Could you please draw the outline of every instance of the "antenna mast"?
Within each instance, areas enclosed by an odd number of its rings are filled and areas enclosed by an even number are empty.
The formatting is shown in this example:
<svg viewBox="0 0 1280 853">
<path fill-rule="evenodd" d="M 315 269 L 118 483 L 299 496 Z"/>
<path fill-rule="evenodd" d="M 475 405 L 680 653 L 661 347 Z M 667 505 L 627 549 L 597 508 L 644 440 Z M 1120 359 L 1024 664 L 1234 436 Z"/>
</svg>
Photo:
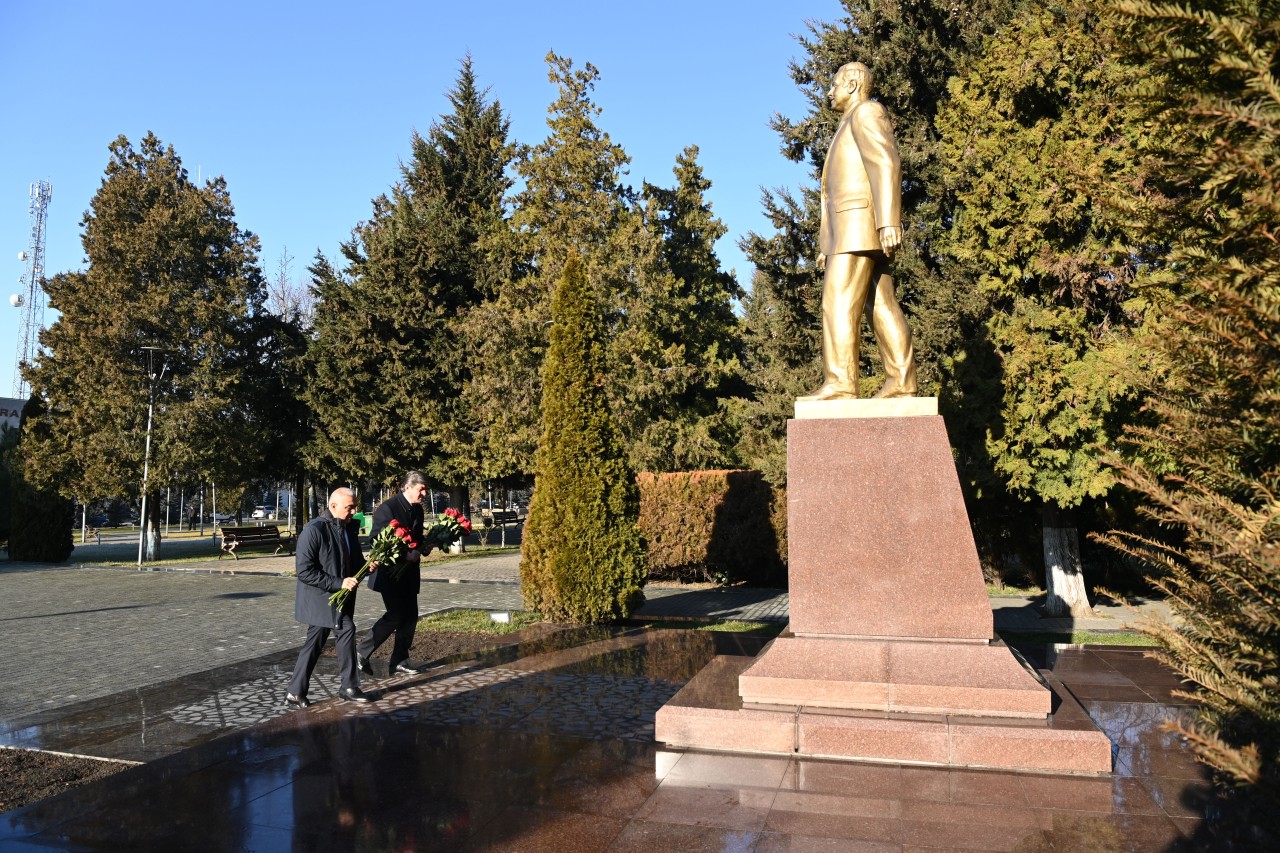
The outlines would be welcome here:
<svg viewBox="0 0 1280 853">
<path fill-rule="evenodd" d="M 21 280 L 21 291 L 10 299 L 12 305 L 23 309 L 14 377 L 14 397 L 24 401 L 28 395 L 29 388 L 22 371 L 32 363 L 39 346 L 39 334 L 42 329 L 45 304 L 44 277 L 44 255 L 47 208 L 51 198 L 51 183 L 37 180 L 30 185 L 31 238 L 28 252 L 19 252 L 19 260 L 27 262 L 27 268 Z"/>
</svg>

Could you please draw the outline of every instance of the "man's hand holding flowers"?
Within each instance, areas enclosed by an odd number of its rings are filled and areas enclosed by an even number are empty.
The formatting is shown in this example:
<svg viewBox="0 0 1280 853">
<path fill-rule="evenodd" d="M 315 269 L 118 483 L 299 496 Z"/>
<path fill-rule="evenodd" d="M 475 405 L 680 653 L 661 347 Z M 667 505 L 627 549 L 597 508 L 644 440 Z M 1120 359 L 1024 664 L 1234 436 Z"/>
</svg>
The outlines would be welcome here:
<svg viewBox="0 0 1280 853">
<path fill-rule="evenodd" d="M 343 579 L 343 589 L 330 596 L 329 602 L 331 606 L 340 609 L 351 592 L 368 573 L 383 567 L 397 577 L 403 567 L 406 554 L 417 551 L 418 545 L 411 532 L 398 521 L 393 519 L 388 526 L 382 529 L 371 543 L 367 560 L 361 568 L 354 576 Z"/>
</svg>

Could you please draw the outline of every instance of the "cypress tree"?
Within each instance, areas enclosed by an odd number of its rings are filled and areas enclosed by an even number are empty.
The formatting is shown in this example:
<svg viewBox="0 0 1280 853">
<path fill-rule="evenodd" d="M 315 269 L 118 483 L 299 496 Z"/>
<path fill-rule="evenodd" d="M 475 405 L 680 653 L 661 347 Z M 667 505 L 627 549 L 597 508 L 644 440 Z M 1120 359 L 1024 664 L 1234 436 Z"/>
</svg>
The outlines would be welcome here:
<svg viewBox="0 0 1280 853">
<path fill-rule="evenodd" d="M 1142 245 L 1130 211 L 1118 199 L 1120 188 L 1142 191 L 1146 131 L 1135 103 L 1123 95 L 1137 72 L 1116 61 L 1115 32 L 1080 2 L 1048 10 L 1030 7 L 996 36 L 951 87 L 951 98 L 938 115 L 948 182 L 955 192 L 955 221 L 940 244 L 952 261 L 950 273 L 957 286 L 976 290 L 985 304 L 986 340 L 998 358 L 998 366 L 978 359 L 961 367 L 999 368 L 973 380 L 1000 386 L 998 416 L 969 411 L 980 418 L 991 464 L 1012 493 L 1043 508 L 1043 540 L 1049 613 L 1089 615 L 1074 514 L 1084 501 L 1106 497 L 1116 483 L 1103 455 L 1139 410 L 1134 377 L 1150 360 L 1134 338 L 1161 315 L 1154 310 L 1167 296 L 1138 276 L 1151 248 Z"/>
<path fill-rule="evenodd" d="M 552 620 L 592 624 L 626 617 L 643 602 L 645 562 L 638 530 L 639 492 L 612 417 L 607 387 L 612 380 L 607 372 L 604 335 L 597 303 L 580 258 L 570 253 L 552 300 L 550 342 L 542 372 L 542 435 L 537 454 L 536 480 L 522 547 L 521 576 L 525 605 Z"/>
</svg>

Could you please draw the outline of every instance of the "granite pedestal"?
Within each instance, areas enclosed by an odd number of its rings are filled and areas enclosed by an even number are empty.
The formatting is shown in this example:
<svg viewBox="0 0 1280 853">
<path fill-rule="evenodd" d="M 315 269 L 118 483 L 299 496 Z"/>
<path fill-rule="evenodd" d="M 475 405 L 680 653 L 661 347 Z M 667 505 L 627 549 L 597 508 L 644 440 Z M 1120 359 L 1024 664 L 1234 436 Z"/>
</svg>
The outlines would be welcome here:
<svg viewBox="0 0 1280 853">
<path fill-rule="evenodd" d="M 791 619 L 788 631 L 754 660 L 717 659 L 656 715 L 656 739 L 672 746 L 1037 771 L 1106 772 L 1111 769 L 1110 741 L 1074 705 L 994 637 L 991 611 L 945 429 L 932 398 L 797 404 L 797 418 L 788 423 L 788 521 Z"/>
</svg>

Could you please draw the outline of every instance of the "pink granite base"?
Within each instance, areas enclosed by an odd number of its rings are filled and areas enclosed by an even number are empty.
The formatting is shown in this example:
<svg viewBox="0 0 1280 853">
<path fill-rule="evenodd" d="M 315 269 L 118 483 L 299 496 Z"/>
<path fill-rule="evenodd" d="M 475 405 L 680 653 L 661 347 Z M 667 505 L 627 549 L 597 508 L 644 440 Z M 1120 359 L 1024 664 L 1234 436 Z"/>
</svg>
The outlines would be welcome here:
<svg viewBox="0 0 1280 853">
<path fill-rule="evenodd" d="M 744 703 L 851 709 L 907 713 L 1043 718 L 1050 712 L 1051 695 L 1048 689 L 1019 663 L 1004 645 L 830 638 L 779 637 L 739 679 L 739 691 Z"/>
<path fill-rule="evenodd" d="M 788 513 L 791 635 L 776 639 L 756 660 L 717 658 L 656 714 L 656 739 L 672 746 L 878 761 L 1060 772 L 1108 772 L 1111 767 L 1111 743 L 1083 713 L 1053 720 L 1054 693 L 1002 644 L 993 642 L 992 615 L 944 424 L 940 417 L 849 417 L 862 409 L 851 404 L 853 411 L 795 420 L 788 423 Z"/>
<path fill-rule="evenodd" d="M 1106 773 L 1111 771 L 1111 744 L 1068 695 L 1060 696 L 1064 719 L 1061 723 L 1051 719 L 1004 718 L 864 712 L 802 707 L 732 707 L 738 674 L 751 665 L 751 659 L 719 657 L 656 713 L 655 739 L 671 747 L 767 754 L 790 754 L 832 759 L 1062 773 Z"/>
<path fill-rule="evenodd" d="M 943 419 L 936 417 L 797 419 L 788 423 L 788 522 L 790 630 L 797 635 L 988 640 L 993 636 L 992 616 L 978 558 Z"/>
</svg>

